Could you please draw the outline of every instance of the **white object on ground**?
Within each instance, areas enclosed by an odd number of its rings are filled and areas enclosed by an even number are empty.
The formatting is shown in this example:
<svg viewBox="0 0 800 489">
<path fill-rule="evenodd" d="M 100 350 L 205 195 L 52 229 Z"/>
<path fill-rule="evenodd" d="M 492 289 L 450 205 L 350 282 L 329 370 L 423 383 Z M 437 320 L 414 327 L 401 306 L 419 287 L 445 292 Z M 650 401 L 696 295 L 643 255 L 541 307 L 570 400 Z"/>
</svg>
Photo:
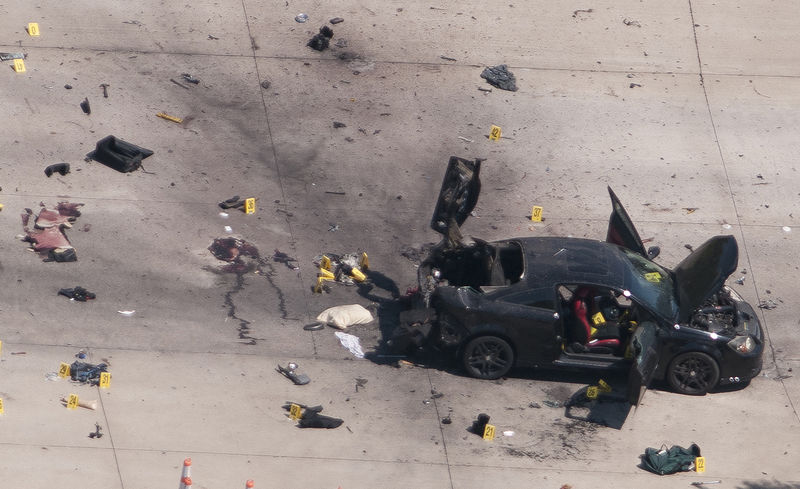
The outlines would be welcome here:
<svg viewBox="0 0 800 489">
<path fill-rule="evenodd" d="M 126 311 L 121 310 L 117 312 L 124 316 L 130 317 L 131 316 L 135 313 L 135 310 L 124 310 Z"/>
<path fill-rule="evenodd" d="M 360 339 L 356 336 L 341 332 L 342 331 L 336 331 L 335 336 L 340 339 L 341 344 L 351 352 L 355 357 L 360 358 L 364 358 L 364 353 L 361 347 L 360 343 Z"/>
<path fill-rule="evenodd" d="M 229 216 L 229 214 L 225 212 L 221 212 L 220 211 L 219 216 L 225 219 L 227 219 Z"/>
<path fill-rule="evenodd" d="M 348 326 L 362 324 L 366 324 L 372 321 L 373 317 L 369 310 L 358 304 L 344 305 L 332 307 L 325 310 L 317 316 L 316 321 L 333 326 L 339 329 L 346 329 Z"/>
<path fill-rule="evenodd" d="M 224 229 L 226 233 L 232 233 L 233 231 L 231 226 L 225 226 Z"/>
<path fill-rule="evenodd" d="M 785 226 L 782 228 L 784 232 L 789 232 L 791 231 L 791 227 L 787 226 Z"/>
<path fill-rule="evenodd" d="M 507 437 L 515 436 L 514 435 L 515 433 L 516 432 L 508 430 L 510 431 L 503 431 L 503 435 Z"/>
</svg>

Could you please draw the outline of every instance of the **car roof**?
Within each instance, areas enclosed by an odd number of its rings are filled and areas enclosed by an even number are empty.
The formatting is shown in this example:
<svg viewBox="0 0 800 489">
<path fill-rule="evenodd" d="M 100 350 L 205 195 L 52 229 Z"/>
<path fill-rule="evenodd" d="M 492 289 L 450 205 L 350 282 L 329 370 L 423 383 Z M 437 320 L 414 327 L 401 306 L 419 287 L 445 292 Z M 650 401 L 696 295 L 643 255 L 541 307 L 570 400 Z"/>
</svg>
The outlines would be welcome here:
<svg viewBox="0 0 800 489">
<path fill-rule="evenodd" d="M 526 282 L 531 288 L 549 287 L 559 284 L 579 283 L 604 285 L 621 289 L 626 289 L 625 272 L 631 265 L 624 257 L 622 250 L 616 245 L 597 240 L 577 238 L 557 237 L 528 237 L 506 240 L 521 244 L 525 261 Z"/>
</svg>

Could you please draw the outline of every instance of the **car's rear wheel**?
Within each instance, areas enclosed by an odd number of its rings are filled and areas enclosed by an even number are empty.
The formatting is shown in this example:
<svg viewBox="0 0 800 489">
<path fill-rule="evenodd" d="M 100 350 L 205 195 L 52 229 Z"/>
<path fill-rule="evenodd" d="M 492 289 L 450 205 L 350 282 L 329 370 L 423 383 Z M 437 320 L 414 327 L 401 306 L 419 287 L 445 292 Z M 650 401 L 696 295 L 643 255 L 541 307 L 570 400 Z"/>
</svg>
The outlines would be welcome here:
<svg viewBox="0 0 800 489">
<path fill-rule="evenodd" d="M 481 336 L 471 340 L 463 350 L 462 358 L 464 367 L 470 376 L 482 379 L 497 379 L 507 374 L 513 365 L 514 353 L 508 342 L 501 338 L 493 336 Z"/>
<path fill-rule="evenodd" d="M 667 373 L 668 380 L 673 389 L 682 394 L 695 395 L 703 395 L 715 387 L 719 380 L 719 368 L 715 360 L 707 354 L 700 352 L 687 352 L 677 356 L 672 360 Z"/>
</svg>

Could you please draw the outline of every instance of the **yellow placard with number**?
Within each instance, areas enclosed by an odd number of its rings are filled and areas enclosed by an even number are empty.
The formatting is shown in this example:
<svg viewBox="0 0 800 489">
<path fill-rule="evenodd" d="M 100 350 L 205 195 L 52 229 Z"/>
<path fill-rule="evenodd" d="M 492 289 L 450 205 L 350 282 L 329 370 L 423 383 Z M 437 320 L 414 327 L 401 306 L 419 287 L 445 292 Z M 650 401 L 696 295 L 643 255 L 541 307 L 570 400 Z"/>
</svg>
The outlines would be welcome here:
<svg viewBox="0 0 800 489">
<path fill-rule="evenodd" d="M 3 402 L 2 398 L 0 398 L 0 414 L 4 414 L 4 409 Z"/>
<path fill-rule="evenodd" d="M 69 409 L 76 409 L 78 406 L 78 395 L 74 394 L 70 394 L 68 398 L 67 405 L 66 407 Z"/>
<path fill-rule="evenodd" d="M 320 267 L 321 269 L 330 270 L 332 265 L 331 262 L 330 258 L 325 255 L 323 255 L 320 261 Z"/>
<path fill-rule="evenodd" d="M 108 372 L 101 372 L 100 375 L 99 387 L 102 388 L 109 388 L 110 386 L 111 378 L 111 374 Z"/>
<path fill-rule="evenodd" d="M 256 210 L 256 199 L 254 198 L 249 198 L 245 200 L 245 213 L 248 214 L 254 214 Z"/>
<path fill-rule="evenodd" d="M 501 130 L 500 126 L 492 125 L 490 131 L 489 139 L 492 140 L 499 140 L 501 136 Z"/>
<path fill-rule="evenodd" d="M 661 274 L 658 272 L 650 272 L 644 274 L 644 278 L 649 282 L 654 283 L 659 283 L 661 280 Z"/>
<path fill-rule="evenodd" d="M 27 29 L 30 36 L 39 36 L 40 34 L 38 23 L 33 22 L 28 24 L 28 29 Z"/>
<path fill-rule="evenodd" d="M 366 252 L 362 252 L 360 256 L 359 263 L 359 267 L 365 270 L 369 270 L 369 260 L 368 256 Z"/>
<path fill-rule="evenodd" d="M 532 207 L 531 216 L 530 220 L 536 222 L 540 222 L 542 221 L 542 217 L 543 209 L 541 206 L 534 206 Z"/>
<path fill-rule="evenodd" d="M 486 424 L 485 427 L 483 435 L 483 439 L 486 440 L 490 441 L 494 439 L 495 435 L 495 427 L 494 425 Z"/>
<path fill-rule="evenodd" d="M 21 59 L 14 59 L 14 63 L 13 68 L 16 73 L 26 72 L 26 68 L 23 60 Z"/>
<path fill-rule="evenodd" d="M 0 355 L 2 352 L 2 341 L 0 341 Z"/>
<path fill-rule="evenodd" d="M 597 386 L 591 386 L 587 388 L 587 390 L 586 394 L 589 399 L 597 399 L 597 398 L 599 394 L 599 390 Z"/>
<path fill-rule="evenodd" d="M 603 312 L 598 312 L 591 317 L 591 318 L 594 325 L 600 325 L 606 323 L 606 321 L 602 313 Z"/>
<path fill-rule="evenodd" d="M 58 376 L 61 378 L 65 378 L 70 377 L 71 372 L 70 371 L 70 365 L 62 362 L 59 367 Z"/>
<path fill-rule="evenodd" d="M 598 386 L 600 390 L 607 393 L 612 391 L 612 389 L 608 383 L 601 379 L 598 383 Z"/>
<path fill-rule="evenodd" d="M 706 469 L 705 461 L 705 457 L 696 457 L 695 462 L 695 471 L 698 473 L 704 473 Z"/>
<path fill-rule="evenodd" d="M 293 420 L 297 420 L 301 418 L 302 416 L 302 409 L 299 405 L 295 404 L 291 404 L 290 407 L 290 418 Z"/>
</svg>

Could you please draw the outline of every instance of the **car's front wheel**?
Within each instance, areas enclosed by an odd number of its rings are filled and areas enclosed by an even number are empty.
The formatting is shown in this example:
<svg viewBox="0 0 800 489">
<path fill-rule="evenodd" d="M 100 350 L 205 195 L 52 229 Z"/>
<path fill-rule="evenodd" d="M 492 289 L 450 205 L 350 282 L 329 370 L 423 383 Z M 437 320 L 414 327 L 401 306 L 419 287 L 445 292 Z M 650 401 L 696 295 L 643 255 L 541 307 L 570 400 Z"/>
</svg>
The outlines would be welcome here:
<svg viewBox="0 0 800 489">
<path fill-rule="evenodd" d="M 464 368 L 470 376 L 482 379 L 497 379 L 507 374 L 513 365 L 514 353 L 508 342 L 501 338 L 493 336 L 481 336 L 473 339 L 464 347 L 462 357 Z"/>
<path fill-rule="evenodd" d="M 682 394 L 695 395 L 703 395 L 715 387 L 719 380 L 720 370 L 715 360 L 707 354 L 700 352 L 687 352 L 677 356 L 672 360 L 667 373 L 668 380 L 673 389 Z"/>
</svg>

